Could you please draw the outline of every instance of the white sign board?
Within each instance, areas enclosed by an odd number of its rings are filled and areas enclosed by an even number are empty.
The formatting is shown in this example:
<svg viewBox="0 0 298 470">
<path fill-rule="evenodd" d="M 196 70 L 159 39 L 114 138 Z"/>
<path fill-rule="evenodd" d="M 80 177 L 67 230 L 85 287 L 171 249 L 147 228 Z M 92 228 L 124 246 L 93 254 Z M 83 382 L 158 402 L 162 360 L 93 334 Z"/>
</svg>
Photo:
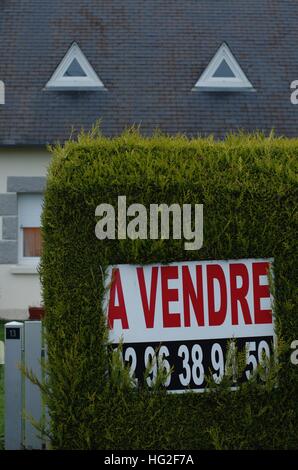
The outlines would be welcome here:
<svg viewBox="0 0 298 470">
<path fill-rule="evenodd" d="M 124 359 L 131 363 L 131 372 L 138 380 L 142 380 L 145 368 L 157 350 L 164 363 L 167 370 L 173 369 L 166 383 L 168 390 L 203 389 L 206 384 L 205 378 L 210 372 L 214 372 L 214 377 L 218 382 L 224 373 L 224 363 L 229 341 L 235 337 L 239 349 L 245 348 L 248 352 L 246 376 L 248 378 L 264 354 L 270 355 L 274 338 L 272 307 L 273 298 L 269 290 L 269 273 L 273 259 L 246 259 L 244 260 L 184 262 L 167 265 L 148 265 L 144 266 L 128 265 L 110 266 L 106 285 L 110 286 L 106 300 L 106 309 L 111 341 L 116 346 L 122 338 Z M 149 386 L 157 370 L 152 368 L 152 376 L 147 379 Z M 255 355 L 253 360 L 248 354 Z"/>
</svg>

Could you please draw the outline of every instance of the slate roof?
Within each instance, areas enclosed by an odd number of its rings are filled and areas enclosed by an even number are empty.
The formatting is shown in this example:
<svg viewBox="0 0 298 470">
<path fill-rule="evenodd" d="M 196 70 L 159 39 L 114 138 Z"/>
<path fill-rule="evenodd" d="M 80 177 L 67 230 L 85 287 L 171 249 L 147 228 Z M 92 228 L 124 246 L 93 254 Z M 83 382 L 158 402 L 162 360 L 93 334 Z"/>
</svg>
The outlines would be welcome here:
<svg viewBox="0 0 298 470">
<path fill-rule="evenodd" d="M 89 129 L 96 119 L 101 119 L 103 132 L 111 136 L 133 124 L 140 124 L 142 132 L 149 134 L 157 128 L 171 134 L 179 132 L 191 135 L 212 133 L 219 138 L 231 130 L 244 129 L 250 131 L 258 129 L 268 133 L 273 127 L 278 135 L 298 136 L 298 107 L 290 103 L 290 83 L 298 78 L 298 0 L 108 0 L 25 0 L 0 0 L 0 78 L 6 85 L 6 104 L 0 106 L 0 145 L 42 145 L 69 137 L 72 127 Z M 192 88 L 223 41 L 228 44 L 243 70 L 257 91 L 225 94 L 191 92 Z M 77 42 L 108 90 L 95 92 L 62 92 L 44 91 L 44 87 L 73 41 Z"/>
</svg>

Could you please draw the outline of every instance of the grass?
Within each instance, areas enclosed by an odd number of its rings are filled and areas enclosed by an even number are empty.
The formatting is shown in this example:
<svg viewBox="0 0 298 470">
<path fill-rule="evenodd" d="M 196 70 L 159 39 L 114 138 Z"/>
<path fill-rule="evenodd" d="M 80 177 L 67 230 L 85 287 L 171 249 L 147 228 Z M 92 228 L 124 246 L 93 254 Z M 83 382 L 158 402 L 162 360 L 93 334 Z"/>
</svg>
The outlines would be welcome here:
<svg viewBox="0 0 298 470">
<path fill-rule="evenodd" d="M 4 366 L 0 365 L 0 450 L 5 448 L 4 447 Z M 2 340 L 3 342 L 4 338 L 4 322 L 0 322 L 0 341 Z"/>
</svg>

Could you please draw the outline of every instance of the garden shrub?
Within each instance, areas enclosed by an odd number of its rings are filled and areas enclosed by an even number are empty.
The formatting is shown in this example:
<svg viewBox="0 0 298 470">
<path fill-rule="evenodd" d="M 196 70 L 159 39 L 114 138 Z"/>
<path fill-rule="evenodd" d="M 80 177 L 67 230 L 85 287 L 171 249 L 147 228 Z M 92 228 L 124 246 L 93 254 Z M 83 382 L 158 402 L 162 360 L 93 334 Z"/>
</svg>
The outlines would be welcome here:
<svg viewBox="0 0 298 470">
<path fill-rule="evenodd" d="M 298 286 L 296 244 L 297 240 L 297 174 L 298 140 L 242 134 L 228 136 L 223 142 L 205 138 L 189 139 L 183 136 L 169 137 L 157 134 L 147 139 L 133 130 L 115 138 L 108 138 L 97 133 L 81 134 L 76 141 L 69 141 L 52 149 L 53 157 L 48 176 L 42 220 L 44 242 L 41 269 L 48 347 L 49 380 L 47 394 L 51 420 L 52 448 L 67 449 L 283 449 L 298 447 L 297 421 L 298 417 L 298 367 L 290 364 L 290 342 L 298 337 L 297 290 Z M 276 334 L 284 346 L 279 357 L 278 386 L 264 385 L 255 382 L 243 384 L 234 392 L 222 386 L 217 392 L 168 394 L 163 390 L 152 391 L 132 388 L 124 382 L 119 386 L 111 381 L 108 371 L 111 358 L 109 351 L 106 321 L 102 308 L 105 272 L 108 265 L 128 263 L 136 264 L 165 263 L 176 261 L 264 258 L 274 258 L 275 308 Z M 102 202 L 117 206 L 118 195 L 127 195 L 127 205 L 136 202 L 148 207 L 152 203 L 204 204 L 204 243 L 200 251 L 184 251 L 183 240 L 98 240 L 95 235 L 95 208 Z"/>
</svg>

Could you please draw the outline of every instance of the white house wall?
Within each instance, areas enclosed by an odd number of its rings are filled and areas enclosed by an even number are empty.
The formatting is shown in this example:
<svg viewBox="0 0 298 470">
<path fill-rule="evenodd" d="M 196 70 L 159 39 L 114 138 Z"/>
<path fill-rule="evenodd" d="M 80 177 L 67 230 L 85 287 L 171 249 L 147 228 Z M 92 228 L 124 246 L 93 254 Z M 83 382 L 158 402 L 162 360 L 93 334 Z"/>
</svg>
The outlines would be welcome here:
<svg viewBox="0 0 298 470">
<path fill-rule="evenodd" d="M 26 319 L 28 315 L 28 307 L 41 306 L 41 292 L 39 278 L 35 267 L 19 265 L 15 250 L 17 242 L 15 235 L 17 220 L 17 192 L 30 192 L 30 184 L 33 185 L 33 192 L 37 192 L 46 174 L 51 156 L 45 149 L 29 148 L 20 148 L 16 149 L 0 148 L 0 252 L 0 285 L 0 318 L 11 319 Z"/>
</svg>

